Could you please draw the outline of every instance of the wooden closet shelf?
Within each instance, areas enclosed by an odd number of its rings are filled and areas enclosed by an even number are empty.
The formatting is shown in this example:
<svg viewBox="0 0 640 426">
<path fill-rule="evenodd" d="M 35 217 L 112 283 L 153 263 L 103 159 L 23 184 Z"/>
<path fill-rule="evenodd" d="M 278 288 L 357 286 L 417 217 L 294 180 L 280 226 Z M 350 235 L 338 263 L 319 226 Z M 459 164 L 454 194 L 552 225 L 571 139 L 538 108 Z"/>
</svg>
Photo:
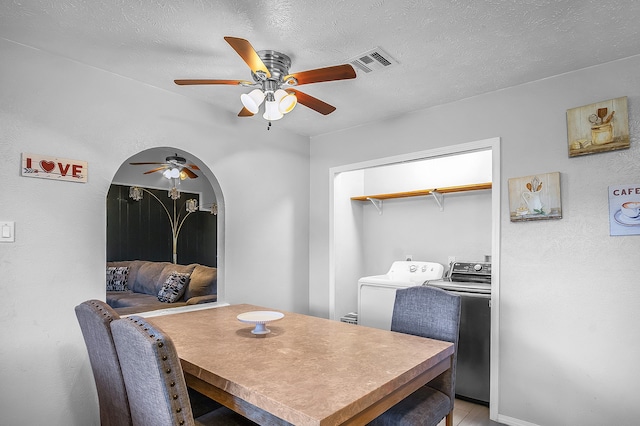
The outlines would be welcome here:
<svg viewBox="0 0 640 426">
<path fill-rule="evenodd" d="M 474 184 L 466 185 L 437 188 L 412 191 L 383 194 L 361 196 L 351 197 L 351 200 L 360 201 L 366 201 L 372 199 L 379 200 L 410 197 L 423 196 L 429 195 L 435 192 L 440 194 L 470 191 L 490 189 L 493 187 L 491 182 L 486 183 Z"/>
</svg>

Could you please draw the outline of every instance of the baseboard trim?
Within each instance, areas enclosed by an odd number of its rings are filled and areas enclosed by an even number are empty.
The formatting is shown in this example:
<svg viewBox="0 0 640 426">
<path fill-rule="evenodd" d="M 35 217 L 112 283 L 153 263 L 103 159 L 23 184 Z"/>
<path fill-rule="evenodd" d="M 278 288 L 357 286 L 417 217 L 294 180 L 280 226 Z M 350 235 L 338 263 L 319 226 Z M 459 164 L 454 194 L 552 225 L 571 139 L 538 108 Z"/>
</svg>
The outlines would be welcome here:
<svg viewBox="0 0 640 426">
<path fill-rule="evenodd" d="M 540 425 L 515 418 L 498 414 L 497 419 L 498 422 L 509 426 L 540 426 Z"/>
</svg>

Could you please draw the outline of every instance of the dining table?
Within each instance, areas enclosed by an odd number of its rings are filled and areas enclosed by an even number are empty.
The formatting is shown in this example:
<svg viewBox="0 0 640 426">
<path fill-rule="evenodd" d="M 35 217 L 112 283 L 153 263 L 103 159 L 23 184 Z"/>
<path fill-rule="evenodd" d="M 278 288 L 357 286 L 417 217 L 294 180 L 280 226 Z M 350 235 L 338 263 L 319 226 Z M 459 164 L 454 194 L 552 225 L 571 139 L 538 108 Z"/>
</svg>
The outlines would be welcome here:
<svg viewBox="0 0 640 426">
<path fill-rule="evenodd" d="M 237 304 L 152 317 L 149 321 L 164 331 L 174 343 L 183 369 L 187 385 L 261 425 L 290 425 L 313 426 L 366 424 L 419 388 L 451 367 L 454 350 L 452 343 L 265 307 L 247 304 Z M 254 324 L 238 320 L 253 312 L 272 314 L 276 320 L 264 324 L 260 335 L 255 333 Z"/>
</svg>

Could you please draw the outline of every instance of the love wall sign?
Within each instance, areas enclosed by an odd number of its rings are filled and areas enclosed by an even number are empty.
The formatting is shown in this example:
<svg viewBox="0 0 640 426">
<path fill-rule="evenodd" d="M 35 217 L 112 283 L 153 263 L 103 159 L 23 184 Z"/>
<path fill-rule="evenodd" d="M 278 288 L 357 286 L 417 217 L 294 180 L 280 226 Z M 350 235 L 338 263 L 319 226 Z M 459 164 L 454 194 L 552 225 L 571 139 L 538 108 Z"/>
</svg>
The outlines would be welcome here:
<svg viewBox="0 0 640 426">
<path fill-rule="evenodd" d="M 78 182 L 87 183 L 87 173 L 88 163 L 84 161 L 60 158 L 35 154 L 22 153 L 22 165 L 21 176 L 40 178 Z"/>
</svg>

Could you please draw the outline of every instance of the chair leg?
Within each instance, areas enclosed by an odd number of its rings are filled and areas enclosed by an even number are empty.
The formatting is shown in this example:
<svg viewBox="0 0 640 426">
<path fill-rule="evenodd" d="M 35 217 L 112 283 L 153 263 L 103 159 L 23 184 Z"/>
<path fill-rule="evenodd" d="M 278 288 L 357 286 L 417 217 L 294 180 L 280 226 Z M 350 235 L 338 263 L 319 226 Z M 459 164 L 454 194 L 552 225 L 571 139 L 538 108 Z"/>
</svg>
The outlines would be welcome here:
<svg viewBox="0 0 640 426">
<path fill-rule="evenodd" d="M 453 411 L 452 411 L 448 413 L 446 417 L 446 426 L 453 426 Z"/>
</svg>

